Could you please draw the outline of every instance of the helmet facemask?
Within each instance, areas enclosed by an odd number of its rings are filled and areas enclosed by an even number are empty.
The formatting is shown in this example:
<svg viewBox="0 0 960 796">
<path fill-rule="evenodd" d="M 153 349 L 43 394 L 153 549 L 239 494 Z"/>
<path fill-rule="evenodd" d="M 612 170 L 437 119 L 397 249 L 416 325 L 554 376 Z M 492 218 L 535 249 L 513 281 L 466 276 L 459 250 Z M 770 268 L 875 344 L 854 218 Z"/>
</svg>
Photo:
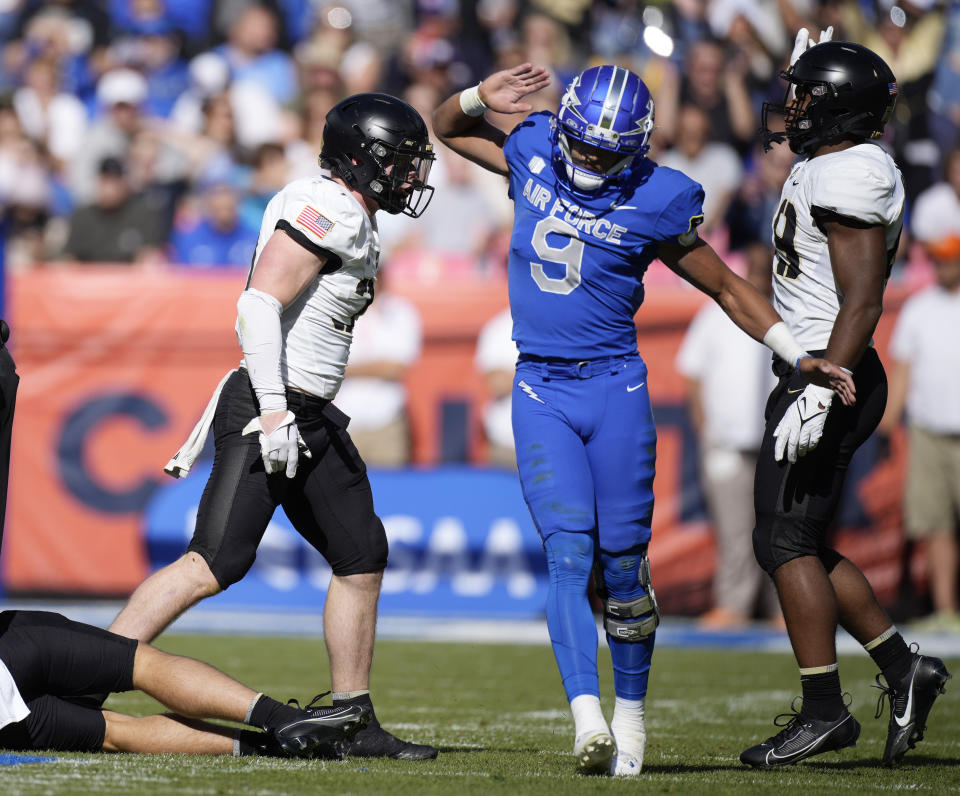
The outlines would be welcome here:
<svg viewBox="0 0 960 796">
<path fill-rule="evenodd" d="M 780 73 L 781 77 L 789 82 L 783 102 L 779 104 L 765 102 L 762 107 L 762 129 L 764 149 L 769 152 L 773 143 L 787 141 L 792 151 L 797 154 L 802 154 L 810 148 L 813 139 L 822 139 L 817 121 L 819 116 L 815 107 L 818 101 L 831 94 L 836 95 L 836 88 L 827 83 L 801 83 L 792 79 L 791 70 Z M 784 131 L 772 132 L 768 122 L 770 114 L 782 116 L 784 121 Z"/>
<path fill-rule="evenodd" d="M 403 214 L 415 218 L 421 216 L 432 199 L 434 188 L 427 183 L 435 156 L 431 142 L 422 144 L 411 139 L 405 140 L 398 146 L 391 146 L 375 139 L 364 142 L 363 148 L 372 161 L 372 174 L 365 181 L 365 186 L 357 186 L 361 192 L 375 199 L 382 210 L 392 214 Z"/>
<path fill-rule="evenodd" d="M 571 151 L 570 137 L 561 129 L 557 129 L 557 143 L 564 166 L 566 175 L 573 187 L 581 191 L 591 192 L 601 189 L 609 180 L 617 178 L 630 168 L 636 155 L 632 154 L 626 154 L 614 162 L 612 166 L 601 170 L 592 170 Z M 604 147 L 575 138 L 574 141 L 580 144 L 578 148 L 575 142 L 574 148 L 581 150 L 586 147 L 602 152 L 616 152 L 616 150 Z"/>
</svg>

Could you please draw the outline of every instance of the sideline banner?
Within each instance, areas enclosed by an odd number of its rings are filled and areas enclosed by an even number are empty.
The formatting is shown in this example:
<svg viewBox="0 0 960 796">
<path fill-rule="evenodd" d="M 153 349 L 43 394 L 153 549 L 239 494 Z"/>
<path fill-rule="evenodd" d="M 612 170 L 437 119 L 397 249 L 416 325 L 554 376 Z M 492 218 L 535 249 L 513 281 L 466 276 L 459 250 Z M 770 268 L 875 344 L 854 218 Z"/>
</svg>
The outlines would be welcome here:
<svg viewBox="0 0 960 796">
<path fill-rule="evenodd" d="M 383 580 L 380 608 L 381 613 L 512 616 L 537 616 L 542 612 L 546 597 L 546 568 L 539 538 L 526 510 L 517 478 L 511 472 L 469 467 L 445 467 L 426 470 L 370 470 L 370 477 L 376 508 L 384 523 L 390 544 L 389 565 Z M 321 607 L 331 572 L 325 560 L 295 532 L 282 510 L 277 511 L 261 543 L 254 566 L 245 578 L 208 602 L 210 606 L 289 608 Z M 192 535 L 198 504 L 212 462 L 207 458 L 187 478 L 161 487 L 144 512 L 144 535 L 153 567 L 163 566 L 181 555 Z"/>
<path fill-rule="evenodd" d="M 22 595 L 126 595 L 151 571 L 182 552 L 205 475 L 201 466 L 179 483 L 162 474 L 162 466 L 186 438 L 223 373 L 239 364 L 240 352 L 232 327 L 245 272 L 86 266 L 40 269 L 15 275 L 8 286 L 13 349 L 21 379 L 13 438 L 9 508 L 0 571 L 3 590 Z M 546 583 L 539 540 L 527 516 L 515 475 L 472 466 L 484 461 L 479 418 L 486 394 L 472 361 L 479 327 L 506 304 L 504 283 L 460 281 L 426 290 L 404 289 L 423 314 L 424 354 L 408 375 L 416 466 L 406 471 L 372 473 L 374 499 L 387 524 L 393 549 L 384 587 L 384 611 L 529 615 L 542 611 Z M 696 443 L 684 403 L 683 382 L 672 364 L 688 323 L 705 298 L 652 273 L 647 298 L 637 317 L 640 350 L 647 363 L 658 431 L 658 453 L 652 558 L 657 593 L 667 613 L 695 613 L 707 607 L 715 553 L 697 478 Z M 870 443 L 855 458 L 842 513 L 838 547 L 864 567 L 883 600 L 894 600 L 901 576 L 900 496 L 904 463 L 903 438 L 898 436 L 887 459 Z M 279 512 L 252 575 L 219 599 L 249 604 L 318 605 L 329 573 L 324 562 L 302 544 Z M 463 405 L 468 442 L 466 466 L 439 466 L 445 405 Z M 888 290 L 886 310 L 875 338 L 882 356 L 905 291 Z"/>
</svg>

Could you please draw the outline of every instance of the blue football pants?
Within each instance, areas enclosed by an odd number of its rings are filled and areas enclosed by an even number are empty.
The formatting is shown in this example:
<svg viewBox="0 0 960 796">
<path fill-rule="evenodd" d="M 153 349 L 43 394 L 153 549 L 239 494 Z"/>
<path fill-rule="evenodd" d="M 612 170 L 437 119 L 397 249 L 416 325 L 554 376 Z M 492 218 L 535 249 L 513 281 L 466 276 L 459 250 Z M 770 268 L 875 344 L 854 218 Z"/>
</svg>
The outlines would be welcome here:
<svg viewBox="0 0 960 796">
<path fill-rule="evenodd" d="M 599 695 L 596 626 L 587 597 L 587 584 L 595 561 L 600 560 L 609 597 L 627 601 L 643 594 L 635 569 L 624 578 L 622 554 L 634 553 L 650 540 L 653 500 L 656 436 L 646 379 L 646 367 L 639 355 L 615 360 L 608 369 L 585 378 L 556 377 L 547 363 L 520 361 L 514 382 L 512 411 L 519 472 L 525 500 L 545 546 L 550 582 L 547 604 L 547 620 L 556 659 L 568 700 L 580 694 Z M 613 660 L 617 695 L 636 700 L 645 694 L 654 636 L 636 644 L 608 638 Z"/>
</svg>

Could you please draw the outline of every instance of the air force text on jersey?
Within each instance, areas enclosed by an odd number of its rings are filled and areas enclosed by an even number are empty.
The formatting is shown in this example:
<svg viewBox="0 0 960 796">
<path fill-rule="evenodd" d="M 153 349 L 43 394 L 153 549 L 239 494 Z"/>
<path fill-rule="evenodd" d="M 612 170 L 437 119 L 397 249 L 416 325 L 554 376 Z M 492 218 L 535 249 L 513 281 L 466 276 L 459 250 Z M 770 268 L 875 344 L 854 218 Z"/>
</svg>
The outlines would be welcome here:
<svg viewBox="0 0 960 796">
<path fill-rule="evenodd" d="M 579 232 L 618 245 L 622 244 L 622 235 L 628 228 L 596 215 L 592 212 L 559 197 L 554 198 L 550 189 L 543 184 L 535 183 L 532 177 L 527 180 L 522 193 L 527 201 L 543 213 L 561 219 Z M 615 207 L 612 209 L 634 209 L 626 206 L 619 208 Z"/>
</svg>

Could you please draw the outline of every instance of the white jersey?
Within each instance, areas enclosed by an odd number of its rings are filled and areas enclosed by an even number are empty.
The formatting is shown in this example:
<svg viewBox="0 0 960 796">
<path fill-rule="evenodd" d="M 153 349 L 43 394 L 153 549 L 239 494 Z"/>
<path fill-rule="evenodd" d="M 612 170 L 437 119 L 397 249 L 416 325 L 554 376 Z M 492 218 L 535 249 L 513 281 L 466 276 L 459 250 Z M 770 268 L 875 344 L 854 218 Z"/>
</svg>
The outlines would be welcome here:
<svg viewBox="0 0 960 796">
<path fill-rule="evenodd" d="M 892 158 L 881 147 L 865 142 L 841 151 L 803 160 L 795 165 L 782 190 L 781 199 L 773 224 L 773 233 L 776 252 L 774 263 L 774 305 L 799 343 L 810 352 L 826 349 L 843 298 L 835 282 L 826 236 L 818 221 L 822 214 L 836 214 L 871 225 L 885 226 L 886 247 L 892 261 L 901 232 L 905 197 L 902 178 Z"/>
<path fill-rule="evenodd" d="M 324 173 L 299 179 L 288 184 L 271 199 L 265 210 L 251 272 L 255 271 L 260 256 L 269 238 L 278 228 L 309 250 L 324 258 L 325 264 L 315 278 L 281 314 L 281 375 L 285 385 L 322 398 L 333 399 L 341 384 L 349 355 L 355 320 L 373 300 L 380 250 L 376 222 L 346 188 Z"/>
</svg>

